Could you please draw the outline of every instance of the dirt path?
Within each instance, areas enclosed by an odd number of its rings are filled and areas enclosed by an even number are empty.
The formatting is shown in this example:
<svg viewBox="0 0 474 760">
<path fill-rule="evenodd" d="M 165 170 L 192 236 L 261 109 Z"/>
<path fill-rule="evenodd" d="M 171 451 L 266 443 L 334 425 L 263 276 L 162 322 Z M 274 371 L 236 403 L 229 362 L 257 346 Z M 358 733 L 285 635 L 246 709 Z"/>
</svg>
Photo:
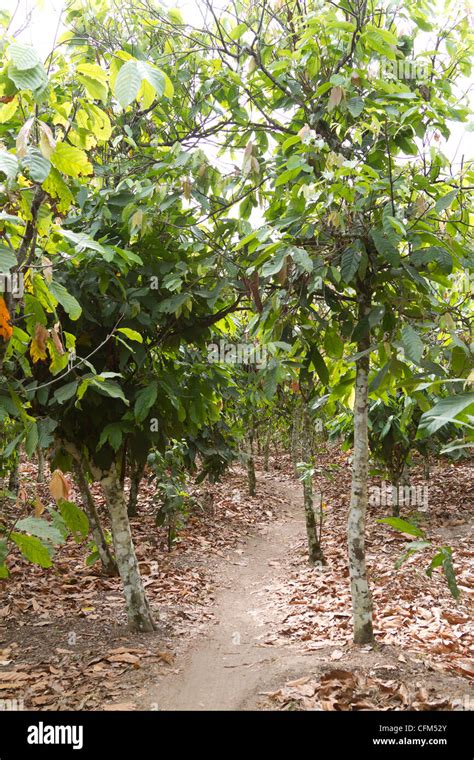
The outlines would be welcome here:
<svg viewBox="0 0 474 760">
<path fill-rule="evenodd" d="M 459 699 L 469 691 L 465 679 L 428 669 L 419 654 L 392 646 L 357 648 L 349 645 L 336 652 L 336 642 L 322 641 L 316 652 L 304 650 L 301 644 L 272 635 L 293 610 L 274 603 L 278 590 L 287 583 L 294 552 L 302 550 L 305 545 L 305 528 L 301 489 L 297 483 L 259 473 L 259 483 L 265 482 L 283 501 L 278 518 L 222 559 L 216 557 L 216 566 L 211 568 L 216 593 L 213 608 L 214 619 L 188 647 L 185 643 L 173 666 L 150 686 L 144 683 L 140 708 L 166 710 L 228 710 L 275 709 L 261 696 L 262 692 L 275 692 L 287 681 L 337 668 L 360 672 L 388 679 L 398 678 L 410 685 L 432 687 L 436 693 Z"/>
<path fill-rule="evenodd" d="M 279 575 L 278 569 L 283 562 L 294 539 L 306 535 L 300 489 L 276 481 L 275 486 L 286 502 L 277 520 L 231 555 L 226 563 L 216 571 L 216 585 L 219 589 L 215 603 L 216 624 L 210 627 L 207 636 L 188 653 L 178 672 L 171 673 L 163 678 L 150 698 L 160 709 L 175 710 L 235 710 L 251 708 L 259 691 L 278 683 L 288 667 L 287 657 L 292 654 L 285 648 L 267 647 L 263 645 L 267 631 L 276 620 L 276 613 L 271 603 L 272 587 Z M 308 663 L 308 657 L 293 655 L 292 667 L 300 660 Z"/>
</svg>

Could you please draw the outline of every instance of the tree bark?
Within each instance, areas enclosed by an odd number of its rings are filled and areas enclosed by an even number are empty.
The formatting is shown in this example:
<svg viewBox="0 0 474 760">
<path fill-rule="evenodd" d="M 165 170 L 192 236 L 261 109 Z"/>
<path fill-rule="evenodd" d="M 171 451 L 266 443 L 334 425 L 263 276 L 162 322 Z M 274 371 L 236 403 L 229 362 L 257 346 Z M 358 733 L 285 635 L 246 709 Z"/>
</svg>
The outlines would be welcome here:
<svg viewBox="0 0 474 760">
<path fill-rule="evenodd" d="M 297 474 L 297 464 L 300 459 L 300 455 L 301 449 L 299 444 L 300 442 L 300 438 L 301 416 L 299 404 L 293 410 L 291 436 L 291 457 L 295 475 Z"/>
<path fill-rule="evenodd" d="M 253 453 L 253 435 L 251 432 L 248 438 L 247 451 L 247 466 L 248 486 L 249 496 L 256 496 L 256 482 L 255 465 Z"/>
<path fill-rule="evenodd" d="M 270 450 L 271 434 L 270 427 L 266 433 L 264 448 L 264 471 L 268 473 L 269 467 L 269 458 Z"/>
<path fill-rule="evenodd" d="M 38 446 L 37 453 L 38 466 L 37 475 L 37 483 L 44 483 L 45 477 L 45 459 L 43 450 Z"/>
<path fill-rule="evenodd" d="M 84 509 L 88 517 L 92 534 L 100 559 L 103 571 L 108 576 L 119 576 L 117 564 L 113 556 L 107 543 L 97 510 L 82 463 L 76 461 L 74 465 L 74 470 L 81 495 Z"/>
<path fill-rule="evenodd" d="M 127 511 L 127 507 L 123 490 L 120 483 L 120 476 L 114 463 L 108 472 L 101 478 L 101 483 L 107 502 L 110 514 L 116 559 L 123 585 L 129 628 L 134 631 L 150 632 L 156 629 L 145 593 L 134 548 Z"/>
<path fill-rule="evenodd" d="M 8 490 L 14 493 L 17 493 L 19 488 L 19 456 L 17 461 L 10 472 L 9 477 L 8 486 Z"/>
<path fill-rule="evenodd" d="M 363 644 L 372 642 L 374 638 L 372 621 L 373 615 L 372 600 L 367 575 L 365 549 L 365 524 L 368 501 L 368 394 L 369 356 L 367 352 L 356 360 L 356 378 L 354 408 L 354 441 L 351 496 L 347 529 L 349 568 L 353 614 L 353 636 L 355 644 Z M 370 296 L 362 292 L 359 296 L 359 323 L 366 316 L 370 309 Z M 358 342 L 358 353 L 367 351 L 370 345 L 370 335 L 367 331 L 367 335 Z"/>
<path fill-rule="evenodd" d="M 311 565 L 319 564 L 325 565 L 326 561 L 321 547 L 314 507 L 312 475 L 308 474 L 303 480 L 304 502 L 306 530 L 308 546 L 308 558 Z M 303 414 L 302 439 L 302 448 L 303 452 L 312 452 L 310 447 L 312 432 L 310 417 L 305 407 Z M 312 464 L 311 458 L 306 464 Z"/>
<path fill-rule="evenodd" d="M 144 469 L 142 466 L 137 464 L 131 468 L 130 477 L 130 488 L 128 504 L 128 513 L 129 517 L 133 517 L 137 515 L 137 508 L 139 488 L 143 475 Z"/>
</svg>

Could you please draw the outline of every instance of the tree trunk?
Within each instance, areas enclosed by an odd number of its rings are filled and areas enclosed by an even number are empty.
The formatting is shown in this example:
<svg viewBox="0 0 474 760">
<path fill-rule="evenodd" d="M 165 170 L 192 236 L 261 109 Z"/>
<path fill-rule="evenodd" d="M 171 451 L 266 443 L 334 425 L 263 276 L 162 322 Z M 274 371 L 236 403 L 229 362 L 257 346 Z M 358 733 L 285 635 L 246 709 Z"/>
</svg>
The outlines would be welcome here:
<svg viewBox="0 0 474 760">
<path fill-rule="evenodd" d="M 356 361 L 356 378 L 354 408 L 354 441 L 351 496 L 347 527 L 349 567 L 353 614 L 353 636 L 355 644 L 365 644 L 373 641 L 372 600 L 367 576 L 365 550 L 365 523 L 368 498 L 368 393 L 369 355 L 365 354 Z M 360 297 L 359 322 L 364 318 L 370 309 L 370 300 L 363 293 Z M 367 351 L 370 345 L 370 335 L 368 334 L 358 342 L 358 353 Z"/>
<path fill-rule="evenodd" d="M 37 449 L 38 468 L 37 473 L 37 483 L 44 483 L 45 479 L 45 459 L 43 450 L 39 446 Z"/>
<path fill-rule="evenodd" d="M 429 481 L 430 477 L 430 456 L 428 452 L 423 458 L 423 462 L 424 478 L 425 481 Z"/>
<path fill-rule="evenodd" d="M 123 585 L 129 628 L 133 631 L 150 632 L 155 630 L 155 625 L 144 590 L 132 538 L 124 493 L 120 483 L 120 477 L 114 464 L 106 475 L 102 478 L 101 483 L 107 502 L 110 514 L 116 559 Z"/>
<path fill-rule="evenodd" d="M 392 478 L 391 487 L 392 485 L 392 517 L 399 517 L 400 513 L 400 503 L 399 499 L 400 491 L 400 479 Z"/>
<path fill-rule="evenodd" d="M 318 527 L 314 510 L 313 489 L 313 484 L 312 475 L 308 474 L 303 480 L 304 502 L 306 530 L 308 546 L 308 557 L 310 565 L 321 564 L 325 565 L 326 563 L 320 543 L 320 538 L 318 534 Z M 302 448 L 304 452 L 310 453 L 311 434 L 312 434 L 310 417 L 305 407 L 303 415 L 303 433 Z M 313 464 L 309 460 L 307 464 Z"/>
<path fill-rule="evenodd" d="M 107 543 L 94 500 L 93 496 L 90 490 L 88 481 L 82 464 L 76 461 L 74 467 L 75 474 L 81 495 L 84 509 L 88 517 L 93 539 L 98 552 L 104 573 L 109 576 L 115 576 L 119 575 L 117 564 L 113 556 Z"/>
<path fill-rule="evenodd" d="M 266 434 L 265 440 L 264 451 L 264 471 L 267 472 L 269 471 L 269 459 L 270 449 L 271 435 L 270 428 L 269 428 Z"/>
<path fill-rule="evenodd" d="M 17 461 L 10 472 L 9 477 L 8 486 L 8 490 L 16 494 L 19 488 L 19 457 Z"/>
<path fill-rule="evenodd" d="M 255 466 L 253 454 L 253 434 L 251 433 L 248 438 L 247 455 L 247 464 L 248 486 L 249 496 L 256 496 L 256 481 Z"/>
<path fill-rule="evenodd" d="M 128 504 L 128 513 L 129 517 L 133 517 L 137 515 L 137 507 L 139 488 L 143 475 L 144 469 L 141 465 L 137 464 L 131 468 L 130 477 L 130 490 Z"/>
<path fill-rule="evenodd" d="M 301 417 L 299 403 L 293 411 L 291 435 L 291 457 L 295 475 L 297 475 L 297 464 L 300 459 L 300 429 Z"/>
</svg>

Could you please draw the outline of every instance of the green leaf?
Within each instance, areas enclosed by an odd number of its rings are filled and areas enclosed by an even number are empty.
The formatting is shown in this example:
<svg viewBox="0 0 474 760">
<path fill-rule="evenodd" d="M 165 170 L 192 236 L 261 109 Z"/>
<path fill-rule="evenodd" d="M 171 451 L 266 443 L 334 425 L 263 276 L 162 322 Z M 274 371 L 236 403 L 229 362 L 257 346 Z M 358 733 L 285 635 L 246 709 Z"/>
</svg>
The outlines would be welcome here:
<svg viewBox="0 0 474 760">
<path fill-rule="evenodd" d="M 317 348 L 313 346 L 310 351 L 311 362 L 312 362 L 319 377 L 321 381 L 325 386 L 329 386 L 329 373 L 327 367 L 323 358 L 321 354 Z"/>
<path fill-rule="evenodd" d="M 113 90 L 116 97 L 120 105 L 124 108 L 132 103 L 136 98 L 139 91 L 143 76 L 136 60 L 128 60 L 121 68 L 116 78 Z"/>
<path fill-rule="evenodd" d="M 51 558 L 50 551 L 47 546 L 44 545 L 39 538 L 33 536 L 29 536 L 21 533 L 13 532 L 10 535 L 11 540 L 16 544 L 24 557 L 31 562 L 45 568 L 51 567 L 53 563 Z"/>
<path fill-rule="evenodd" d="M 38 53 L 33 47 L 27 45 L 16 43 L 14 43 L 9 46 L 8 51 L 9 57 L 19 71 L 34 68 L 41 62 Z"/>
<path fill-rule="evenodd" d="M 30 426 L 27 433 L 25 440 L 25 450 L 28 457 L 31 457 L 37 448 L 39 439 L 38 434 L 38 430 L 36 422 L 33 422 Z"/>
<path fill-rule="evenodd" d="M 452 204 L 458 193 L 457 189 L 448 193 L 437 200 L 435 206 L 435 211 L 440 212 L 446 210 Z"/>
<path fill-rule="evenodd" d="M 75 381 L 70 382 L 59 388 L 54 392 L 54 396 L 58 403 L 61 404 L 73 397 L 75 395 L 78 385 L 78 380 L 73 380 Z"/>
<path fill-rule="evenodd" d="M 287 250 L 282 251 L 263 265 L 261 272 L 262 277 L 269 277 L 274 275 L 278 273 L 282 268 L 284 264 L 287 254 Z"/>
<path fill-rule="evenodd" d="M 20 530 L 57 545 L 64 544 L 65 540 L 64 535 L 54 525 L 42 518 L 28 517 L 17 522 L 16 527 Z"/>
<path fill-rule="evenodd" d="M 396 517 L 388 517 L 386 518 L 378 519 L 377 522 L 387 524 L 396 530 L 406 534 L 412 535 L 417 537 L 424 538 L 424 533 L 421 529 L 414 525 L 400 518 Z"/>
<path fill-rule="evenodd" d="M 82 150 L 64 142 L 59 142 L 50 157 L 51 162 L 59 171 L 68 176 L 74 177 L 78 177 L 82 175 L 89 175 L 93 173 L 92 165 L 89 161 L 86 153 Z"/>
<path fill-rule="evenodd" d="M 159 98 L 164 95 L 164 96 L 169 98 L 173 96 L 174 90 L 172 83 L 168 76 L 163 71 L 148 63 L 140 61 L 141 62 L 137 62 L 138 70 L 142 77 L 144 79 L 154 88 Z"/>
<path fill-rule="evenodd" d="M 447 397 L 440 400 L 428 411 L 421 416 L 418 428 L 419 433 L 423 433 L 426 435 L 432 435 L 445 425 L 451 422 L 456 423 L 458 415 L 469 410 L 471 406 L 474 410 L 474 393 L 465 393 Z"/>
<path fill-rule="evenodd" d="M 99 375 L 91 381 L 90 386 L 99 392 L 103 395 L 122 400 L 126 405 L 130 405 L 128 401 L 124 395 L 122 388 L 115 382 L 110 380 L 101 380 Z"/>
<path fill-rule="evenodd" d="M 347 103 L 347 107 L 352 116 L 356 118 L 362 113 L 364 106 L 364 102 L 363 98 L 359 97 L 354 97 L 349 99 Z"/>
<path fill-rule="evenodd" d="M 131 340 L 141 343 L 143 343 L 143 339 L 142 335 L 138 332 L 132 329 L 128 328 L 118 328 L 117 331 L 123 334 Z"/>
<path fill-rule="evenodd" d="M 350 246 L 342 253 L 341 260 L 341 273 L 343 278 L 346 283 L 349 283 L 354 277 L 359 268 L 362 257 L 362 251 L 354 246 Z"/>
<path fill-rule="evenodd" d="M 425 573 L 430 577 L 432 577 L 432 573 L 435 568 L 442 566 L 443 571 L 450 591 L 453 597 L 457 600 L 460 596 L 460 592 L 457 585 L 454 567 L 452 560 L 452 548 L 445 546 L 447 547 L 441 547 L 440 551 L 435 555 Z"/>
<path fill-rule="evenodd" d="M 401 336 L 401 340 L 406 356 L 412 361 L 417 364 L 420 362 L 424 349 L 424 344 L 417 332 L 409 325 L 408 325 L 403 328 Z"/>
<path fill-rule="evenodd" d="M 134 414 L 137 421 L 142 422 L 146 417 L 150 408 L 152 408 L 156 400 L 158 392 L 158 385 L 155 380 L 146 387 L 140 390 L 136 398 L 134 408 Z"/>
<path fill-rule="evenodd" d="M 117 452 L 122 443 L 123 437 L 123 431 L 120 423 L 112 423 L 105 426 L 104 431 L 102 431 L 97 449 L 100 450 L 105 443 L 109 442 L 112 447 Z"/>
<path fill-rule="evenodd" d="M 290 253 L 293 260 L 298 266 L 299 268 L 308 273 L 311 273 L 313 270 L 313 262 L 308 253 L 303 248 L 293 247 L 290 249 Z"/>
<path fill-rule="evenodd" d="M 7 248 L 0 246 L 0 273 L 7 273 L 12 267 L 16 265 L 17 261 L 15 254 Z"/>
<path fill-rule="evenodd" d="M 5 151 L 0 151 L 0 172 L 3 172 L 6 176 L 7 179 L 11 179 L 15 177 L 18 171 L 18 161 L 15 155 L 8 153 Z"/>
<path fill-rule="evenodd" d="M 74 296 L 71 295 L 62 284 L 54 281 L 48 283 L 48 290 L 61 305 L 69 316 L 74 321 L 81 317 L 82 309 L 79 303 Z"/>
<path fill-rule="evenodd" d="M 42 183 L 48 176 L 51 169 L 51 162 L 43 156 L 40 151 L 34 148 L 30 148 L 22 160 L 22 166 L 28 170 L 31 179 L 35 182 Z"/>
<path fill-rule="evenodd" d="M 39 64 L 30 69 L 22 70 L 11 64 L 8 68 L 8 76 L 19 90 L 30 90 L 34 92 L 41 89 L 46 86 L 48 82 L 48 78 L 42 65 Z"/>
<path fill-rule="evenodd" d="M 89 531 L 89 521 L 85 512 L 72 502 L 61 499 L 58 503 L 58 507 L 61 515 L 66 525 L 71 532 L 76 542 L 80 541 L 88 535 Z"/>
<path fill-rule="evenodd" d="M 389 239 L 385 233 L 377 229 L 372 229 L 370 234 L 377 250 L 384 259 L 393 266 L 397 266 L 400 261 L 400 255 L 397 249 Z"/>
<path fill-rule="evenodd" d="M 0 538 L 0 565 L 4 565 L 6 559 L 9 551 L 8 542 L 6 538 L 2 538 L 1 540 Z"/>
</svg>

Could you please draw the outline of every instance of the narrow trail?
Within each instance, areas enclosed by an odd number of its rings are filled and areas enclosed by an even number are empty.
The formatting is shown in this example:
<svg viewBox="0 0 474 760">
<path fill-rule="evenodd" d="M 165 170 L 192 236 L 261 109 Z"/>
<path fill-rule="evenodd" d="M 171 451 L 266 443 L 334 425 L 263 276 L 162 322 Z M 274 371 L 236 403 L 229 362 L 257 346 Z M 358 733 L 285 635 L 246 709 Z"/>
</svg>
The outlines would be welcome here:
<svg viewBox="0 0 474 760">
<path fill-rule="evenodd" d="M 165 675 L 149 698 L 162 710 L 233 710 L 252 709 L 256 704 L 259 692 L 278 684 L 288 667 L 303 662 L 308 663 L 308 657 L 300 656 L 285 647 L 266 647 L 262 645 L 269 627 L 277 620 L 277 614 L 272 606 L 272 586 L 279 574 L 278 570 L 294 540 L 306 536 L 301 491 L 295 486 L 272 479 L 272 484 L 285 501 L 278 519 L 258 535 L 249 539 L 239 551 L 215 570 L 217 593 L 213 611 L 217 622 L 209 627 L 205 637 L 193 645 L 180 666 L 179 672 Z"/>
</svg>

